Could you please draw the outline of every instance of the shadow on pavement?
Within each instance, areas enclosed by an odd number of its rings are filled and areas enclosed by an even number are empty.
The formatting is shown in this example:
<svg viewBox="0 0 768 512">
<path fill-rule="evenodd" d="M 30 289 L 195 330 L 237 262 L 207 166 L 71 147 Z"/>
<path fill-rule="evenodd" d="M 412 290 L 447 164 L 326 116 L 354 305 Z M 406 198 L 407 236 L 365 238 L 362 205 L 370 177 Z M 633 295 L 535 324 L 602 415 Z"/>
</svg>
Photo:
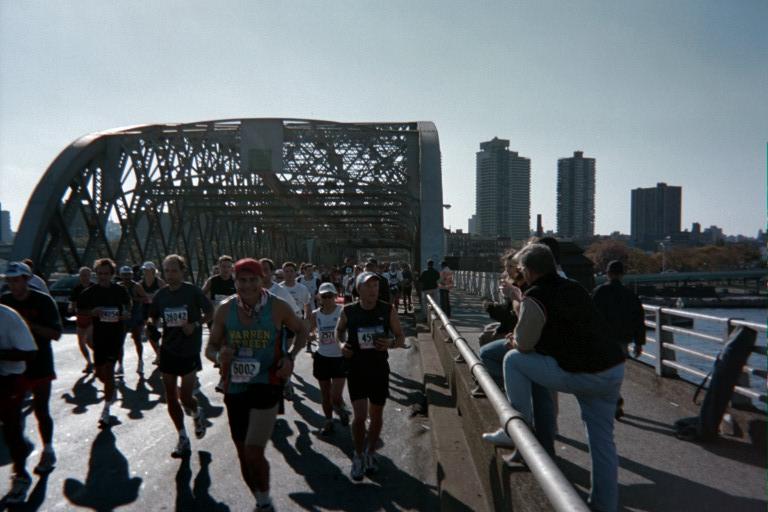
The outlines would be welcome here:
<svg viewBox="0 0 768 512">
<path fill-rule="evenodd" d="M 77 380 L 71 389 L 71 393 L 65 393 L 60 396 L 66 403 L 75 406 L 71 411 L 75 414 L 82 414 L 88 411 L 88 406 L 99 404 L 103 400 L 99 398 L 95 375 L 92 373 L 84 375 Z"/>
<path fill-rule="evenodd" d="M 353 509 L 357 512 L 388 510 L 439 510 L 439 501 L 434 488 L 398 469 L 392 461 L 385 457 L 379 456 L 379 473 L 371 478 L 359 483 L 352 482 L 347 475 L 348 467 L 340 468 L 329 459 L 312 448 L 313 439 L 307 424 L 302 421 L 294 421 L 298 432 L 294 446 L 290 442 L 290 437 L 293 432 L 285 421 L 280 421 L 276 425 L 272 440 L 275 447 L 284 457 L 296 474 L 304 478 L 311 491 L 292 493 L 288 496 L 303 510 L 327 509 L 332 510 L 342 510 Z M 351 441 L 348 435 L 344 435 L 347 447 L 342 451 L 352 453 Z"/>
<path fill-rule="evenodd" d="M 87 477 L 85 483 L 69 478 L 65 480 L 63 487 L 64 496 L 74 505 L 88 508 L 98 511 L 109 511 L 121 506 L 134 502 L 137 498 L 142 479 L 138 477 L 131 478 L 127 459 L 117 448 L 114 435 L 110 429 L 104 429 L 96 437 L 92 445 Z"/>
<path fill-rule="evenodd" d="M 211 482 L 209 468 L 212 458 L 210 453 L 206 451 L 199 451 L 200 469 L 191 488 L 190 483 L 192 475 L 189 456 L 183 459 L 176 475 L 176 511 L 229 512 L 230 508 L 226 505 L 213 499 L 209 493 Z"/>
<path fill-rule="evenodd" d="M 651 482 L 647 484 L 619 485 L 619 498 L 622 509 L 645 510 L 737 510 L 740 512 L 766 511 L 766 501 L 732 495 L 715 488 L 706 486 L 680 476 L 638 463 L 632 460 L 619 456 L 620 468 L 635 473 Z M 576 465 L 565 458 L 558 458 L 558 465 L 569 480 L 589 490 L 590 470 Z M 585 452 L 588 452 L 587 444 L 560 436 L 558 440 L 563 443 Z"/>
<path fill-rule="evenodd" d="M 150 391 L 147 385 L 147 381 L 142 374 L 140 375 L 135 389 L 131 389 L 122 381 L 118 381 L 117 388 L 122 399 L 122 409 L 129 409 L 128 417 L 132 419 L 139 419 L 144 418 L 143 411 L 148 411 L 157 406 L 160 402 L 159 398 L 155 400 L 150 400 Z"/>
</svg>

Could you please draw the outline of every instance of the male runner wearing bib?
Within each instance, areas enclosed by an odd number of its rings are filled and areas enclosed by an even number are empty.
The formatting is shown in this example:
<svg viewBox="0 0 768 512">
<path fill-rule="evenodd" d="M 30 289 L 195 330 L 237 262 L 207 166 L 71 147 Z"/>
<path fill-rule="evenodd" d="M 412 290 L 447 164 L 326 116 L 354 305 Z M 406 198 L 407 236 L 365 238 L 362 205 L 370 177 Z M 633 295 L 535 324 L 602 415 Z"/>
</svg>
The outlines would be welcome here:
<svg viewBox="0 0 768 512">
<path fill-rule="evenodd" d="M 321 403 L 326 420 L 320 432 L 323 436 L 330 434 L 333 430 L 332 414 L 335 410 L 343 426 L 349 425 L 349 415 L 346 410 L 342 395 L 346 380 L 346 370 L 340 346 L 336 337 L 336 327 L 343 308 L 336 304 L 337 291 L 332 283 L 327 282 L 320 285 L 319 292 L 321 306 L 312 312 L 310 318 L 310 324 L 317 343 L 317 349 L 313 356 L 313 376 L 318 379 L 321 393 Z"/>
<path fill-rule="evenodd" d="M 356 286 L 360 301 L 345 306 L 337 324 L 336 333 L 337 339 L 344 344 L 343 355 L 349 359 L 348 382 L 349 395 L 352 403 L 354 415 L 352 426 L 352 434 L 355 452 L 351 472 L 351 479 L 361 481 L 364 475 L 375 473 L 378 468 L 375 452 L 383 424 L 383 410 L 388 394 L 389 374 L 388 349 L 404 346 L 404 337 L 397 313 L 389 303 L 378 300 L 380 280 L 374 272 L 363 272 L 357 277 Z M 370 416 L 366 443 L 366 420 Z"/>
<path fill-rule="evenodd" d="M 304 324 L 295 314 L 291 306 L 263 288 L 264 276 L 262 266 L 258 261 L 249 258 L 239 260 L 235 265 L 236 295 L 225 300 L 215 312 L 206 354 L 211 361 L 218 362 L 225 377 L 225 402 L 229 420 L 231 436 L 236 447 L 243 477 L 256 499 L 256 511 L 273 511 L 269 490 L 269 463 L 265 457 L 265 447 L 271 437 L 282 393 L 282 386 L 291 376 L 295 356 L 300 353 L 306 342 L 306 330 Z M 283 328 L 288 328 L 295 333 L 293 346 L 288 350 Z"/>
<path fill-rule="evenodd" d="M 182 281 L 187 268 L 185 260 L 180 255 L 172 254 L 163 259 L 163 271 L 168 285 L 156 293 L 150 308 L 150 320 L 155 323 L 162 319 L 163 326 L 160 353 L 160 370 L 163 376 L 168 412 L 180 437 L 171 457 L 180 458 L 190 455 L 191 447 L 184 424 L 184 412 L 179 400 L 188 414 L 193 415 L 196 437 L 200 440 L 205 434 L 205 420 L 203 410 L 193 395 L 193 389 L 197 372 L 202 369 L 200 354 L 202 346 L 202 323 L 210 319 L 213 307 L 200 288 L 192 284 Z M 181 377 L 181 387 L 177 384 Z"/>
<path fill-rule="evenodd" d="M 203 293 L 213 302 L 214 306 L 218 306 L 224 299 L 236 293 L 235 284 L 233 274 L 233 267 L 234 263 L 232 257 L 227 255 L 221 255 L 218 260 L 219 273 L 211 276 L 203 286 Z"/>
<path fill-rule="evenodd" d="M 104 407 L 98 423 L 103 427 L 111 425 L 110 406 L 116 399 L 114 376 L 115 364 L 122 355 L 125 332 L 124 320 L 129 318 L 131 307 L 131 298 L 125 288 L 112 282 L 116 267 L 113 260 L 106 258 L 95 261 L 94 268 L 98 282 L 81 293 L 78 302 L 78 313 L 93 317 L 93 336 L 94 362 L 96 377 L 104 383 Z"/>
</svg>

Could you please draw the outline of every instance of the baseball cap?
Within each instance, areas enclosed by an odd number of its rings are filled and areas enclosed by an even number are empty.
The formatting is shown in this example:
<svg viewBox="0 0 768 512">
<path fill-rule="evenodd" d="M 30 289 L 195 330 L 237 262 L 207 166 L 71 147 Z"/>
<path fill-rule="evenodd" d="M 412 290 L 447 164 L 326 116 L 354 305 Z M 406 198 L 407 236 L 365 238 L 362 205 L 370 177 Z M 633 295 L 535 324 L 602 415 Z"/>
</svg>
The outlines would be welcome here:
<svg viewBox="0 0 768 512">
<path fill-rule="evenodd" d="M 142 270 L 157 270 L 156 266 L 155 265 L 152 261 L 145 261 L 142 265 Z"/>
<path fill-rule="evenodd" d="M 264 277 L 264 274 L 262 266 L 257 260 L 250 258 L 244 258 L 237 261 L 234 266 L 234 271 L 236 275 L 241 272 L 250 272 L 262 278 Z"/>
<path fill-rule="evenodd" d="M 608 263 L 606 272 L 616 274 L 624 274 L 624 266 L 622 262 L 618 260 L 613 260 Z"/>
<path fill-rule="evenodd" d="M 122 266 L 119 271 L 119 274 L 122 275 L 133 275 L 133 271 L 131 267 L 126 265 L 127 266 Z"/>
<path fill-rule="evenodd" d="M 13 262 L 9 262 L 6 268 L 5 272 L 2 276 L 3 278 L 8 277 L 16 277 L 23 276 L 30 277 L 32 276 L 32 272 L 29 266 L 22 262 L 15 261 Z"/>
<path fill-rule="evenodd" d="M 332 283 L 326 282 L 321 284 L 317 292 L 321 295 L 325 294 L 332 293 L 336 296 L 337 292 L 336 288 Z"/>
<path fill-rule="evenodd" d="M 377 278 L 376 274 L 372 272 L 365 271 L 358 275 L 355 285 L 356 289 L 366 282 L 370 279 L 373 278 Z"/>
</svg>

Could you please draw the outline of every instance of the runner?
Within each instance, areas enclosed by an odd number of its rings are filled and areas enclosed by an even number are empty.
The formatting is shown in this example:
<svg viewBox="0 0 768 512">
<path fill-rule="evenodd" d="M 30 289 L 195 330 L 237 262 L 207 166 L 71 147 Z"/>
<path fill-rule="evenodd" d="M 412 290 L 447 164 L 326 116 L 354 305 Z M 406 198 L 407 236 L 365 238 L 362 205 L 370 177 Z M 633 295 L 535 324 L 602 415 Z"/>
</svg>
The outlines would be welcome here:
<svg viewBox="0 0 768 512">
<path fill-rule="evenodd" d="M 120 270 L 120 285 L 124 287 L 131 297 L 132 303 L 131 311 L 129 319 L 125 321 L 126 331 L 130 333 L 136 350 L 138 362 L 137 365 L 137 373 L 142 375 L 144 371 L 143 360 L 143 349 L 142 340 L 144 328 L 144 322 L 143 305 L 147 297 L 147 294 L 139 283 L 133 281 L 134 273 L 130 266 L 123 266 Z M 119 368 L 123 367 L 122 356 L 119 363 Z"/>
<path fill-rule="evenodd" d="M 31 450 L 29 443 L 24 437 L 22 417 L 22 404 L 25 393 L 22 380 L 27 364 L 35 358 L 37 349 L 34 339 L 25 321 L 13 309 L 0 304 L 0 420 L 2 424 L 3 438 L 13 465 L 13 472 L 11 489 L 2 501 L 9 505 L 23 503 L 26 499 L 27 493 L 31 485 L 31 477 L 26 469 L 26 460 Z"/>
<path fill-rule="evenodd" d="M 235 283 L 233 275 L 233 266 L 234 262 L 232 257 L 227 255 L 223 255 L 219 257 L 217 265 L 218 265 L 219 273 L 211 276 L 205 283 L 203 287 L 203 292 L 212 302 L 216 306 L 227 297 L 236 293 L 235 287 Z"/>
<path fill-rule="evenodd" d="M 318 379 L 321 395 L 323 410 L 326 420 L 320 432 L 323 436 L 330 434 L 333 430 L 332 414 L 335 410 L 343 426 L 347 426 L 349 422 L 349 414 L 345 406 L 342 395 L 346 380 L 345 362 L 342 356 L 341 348 L 336 337 L 335 329 L 343 308 L 335 302 L 337 295 L 334 285 L 330 283 L 323 283 L 319 289 L 321 306 L 313 311 L 310 316 L 310 324 L 313 336 L 319 346 L 313 356 L 313 376 Z"/>
<path fill-rule="evenodd" d="M 310 263 L 304 263 L 301 267 L 301 275 L 295 280 L 299 283 L 303 284 L 308 290 L 311 298 L 310 303 L 310 310 L 313 310 L 318 307 L 318 299 L 317 301 L 318 288 L 320 284 L 319 279 L 314 274 L 314 266 Z"/>
<path fill-rule="evenodd" d="M 88 267 L 81 267 L 79 271 L 79 282 L 72 290 L 70 296 L 69 313 L 76 315 L 76 334 L 80 351 L 86 361 L 86 365 L 82 372 L 89 375 L 93 370 L 93 366 L 90 352 L 93 348 L 92 339 L 92 317 L 80 314 L 78 304 L 78 300 L 81 293 L 92 285 L 92 270 Z"/>
<path fill-rule="evenodd" d="M 146 327 L 146 335 L 155 354 L 154 365 L 158 365 L 160 352 L 159 345 L 160 335 L 154 324 L 146 324 L 149 317 L 150 306 L 155 293 L 161 288 L 165 286 L 165 282 L 157 276 L 157 269 L 153 261 L 145 261 L 141 267 L 143 274 L 140 284 L 145 292 L 143 308 L 143 320 Z"/>
<path fill-rule="evenodd" d="M 163 378 L 169 415 L 177 430 L 179 437 L 176 447 L 170 455 L 175 458 L 187 457 L 191 452 L 191 444 L 184 425 L 184 412 L 179 400 L 188 414 L 193 416 L 196 437 L 200 439 L 205 435 L 206 427 L 204 412 L 193 395 L 193 389 L 197 372 L 202 369 L 200 354 L 202 346 L 202 323 L 210 320 L 213 309 L 211 302 L 207 299 L 200 288 L 183 280 L 187 267 L 184 258 L 173 253 L 163 260 L 163 272 L 168 285 L 156 293 L 150 307 L 150 322 L 156 324 L 162 319 L 162 339 L 160 353 L 160 368 Z M 180 376 L 181 386 L 177 385 Z"/>
<path fill-rule="evenodd" d="M 404 312 L 409 313 L 413 308 L 412 301 L 413 274 L 408 263 L 404 263 L 402 270 L 402 281 L 401 285 L 402 287 L 402 295 Z"/>
<path fill-rule="evenodd" d="M 274 510 L 269 493 L 269 463 L 265 457 L 265 448 L 272 434 L 282 392 L 282 384 L 290 378 L 296 356 L 302 349 L 306 341 L 306 331 L 303 323 L 298 319 L 290 306 L 266 291 L 262 286 L 265 281 L 265 264 L 252 259 L 241 259 L 235 265 L 237 295 L 226 299 L 216 311 L 206 353 L 209 360 L 220 363 L 225 379 L 225 399 L 232 438 L 237 450 L 242 476 L 256 498 L 256 510 L 263 512 Z M 283 333 L 285 327 L 296 333 L 294 343 L 289 352 Z"/>
<path fill-rule="evenodd" d="M 302 284 L 296 282 L 296 264 L 292 262 L 286 262 L 282 265 L 284 280 L 280 286 L 289 292 L 294 301 L 295 306 L 294 311 L 296 315 L 300 318 L 306 327 L 308 326 L 308 318 L 311 312 L 311 296 L 309 290 Z M 284 388 L 284 397 L 290 400 L 293 396 L 293 386 L 289 379 Z M 286 333 L 289 344 L 294 336 L 294 332 L 289 329 Z M 307 350 L 311 352 L 311 347 L 307 343 Z"/>
<path fill-rule="evenodd" d="M 115 364 L 122 355 L 125 332 L 123 321 L 129 319 L 131 308 L 131 298 L 125 288 L 112 282 L 116 267 L 113 260 L 106 258 L 97 260 L 93 265 L 98 281 L 79 295 L 78 310 L 81 314 L 93 317 L 93 356 L 96 376 L 104 385 L 104 407 L 99 420 L 100 427 L 110 427 L 112 419 L 109 408 L 116 400 L 115 377 Z"/>
<path fill-rule="evenodd" d="M 398 268 L 397 262 L 390 263 L 388 271 L 383 274 L 389 288 L 390 301 L 396 312 L 398 311 L 400 300 L 402 276 Z"/>
<path fill-rule="evenodd" d="M 51 296 L 29 287 L 28 283 L 32 275 L 32 271 L 26 264 L 19 262 L 10 262 L 4 277 L 11 291 L 0 298 L 1 303 L 13 309 L 24 319 L 33 335 L 38 350 L 34 359 L 28 362 L 22 378 L 25 390 L 33 394 L 33 409 L 37 420 L 39 433 L 43 444 L 43 449 L 40 461 L 33 471 L 39 474 L 46 474 L 52 471 L 56 464 L 56 458 L 52 443 L 54 426 L 49 407 L 51 392 L 51 382 L 56 378 L 51 341 L 61 339 L 62 327 L 57 305 Z"/>
<path fill-rule="evenodd" d="M 356 277 L 362 271 L 362 267 L 356 266 L 354 267 L 345 267 L 345 274 L 342 281 L 342 285 L 344 292 L 343 294 L 344 298 L 344 303 L 347 304 L 352 303 L 354 299 L 353 297 L 354 285 Z"/>
<path fill-rule="evenodd" d="M 352 463 L 351 478 L 355 481 L 361 481 L 364 475 L 376 473 L 378 466 L 375 452 L 383 424 L 383 410 L 388 394 L 389 374 L 388 349 L 404 346 L 404 337 L 397 314 L 389 303 L 379 301 L 379 280 L 373 272 L 363 272 L 357 277 L 356 286 L 360 300 L 344 307 L 336 328 L 337 339 L 344 344 L 343 353 L 349 361 L 348 386 L 354 417 L 352 425 L 352 434 L 355 452 Z M 366 443 L 366 418 L 370 419 Z"/>
</svg>

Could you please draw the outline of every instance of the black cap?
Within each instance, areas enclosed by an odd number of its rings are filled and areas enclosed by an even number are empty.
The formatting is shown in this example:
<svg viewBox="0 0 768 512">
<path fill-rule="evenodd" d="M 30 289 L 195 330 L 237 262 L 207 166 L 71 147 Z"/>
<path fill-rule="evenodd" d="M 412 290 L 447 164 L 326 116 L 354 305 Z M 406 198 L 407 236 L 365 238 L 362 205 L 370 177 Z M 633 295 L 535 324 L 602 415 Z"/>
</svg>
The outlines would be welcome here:
<svg viewBox="0 0 768 512">
<path fill-rule="evenodd" d="M 607 273 L 618 274 L 624 274 L 624 266 L 622 262 L 618 260 L 613 260 L 608 263 L 606 271 Z"/>
</svg>

